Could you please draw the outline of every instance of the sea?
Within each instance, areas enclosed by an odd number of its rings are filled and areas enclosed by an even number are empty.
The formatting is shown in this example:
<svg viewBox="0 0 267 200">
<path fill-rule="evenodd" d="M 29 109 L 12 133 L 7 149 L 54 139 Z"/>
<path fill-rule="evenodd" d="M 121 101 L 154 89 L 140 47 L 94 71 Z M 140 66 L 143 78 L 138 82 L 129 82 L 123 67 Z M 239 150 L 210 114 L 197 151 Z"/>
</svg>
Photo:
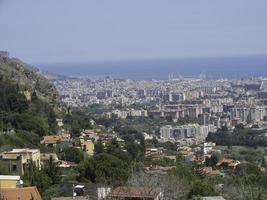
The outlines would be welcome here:
<svg viewBox="0 0 267 200">
<path fill-rule="evenodd" d="M 175 77 L 179 76 L 186 77 L 193 77 L 204 76 L 210 79 L 235 79 L 256 77 L 260 76 L 263 77 L 267 77 L 267 55 L 259 55 L 257 56 L 224 57 L 200 58 L 168 59 L 157 59 L 135 60 L 107 61 L 71 63 L 61 63 L 39 64 L 35 65 L 42 71 L 53 73 L 70 77 L 91 78 L 99 78 L 109 76 L 113 78 L 140 80 L 165 80 L 171 77 Z"/>
</svg>

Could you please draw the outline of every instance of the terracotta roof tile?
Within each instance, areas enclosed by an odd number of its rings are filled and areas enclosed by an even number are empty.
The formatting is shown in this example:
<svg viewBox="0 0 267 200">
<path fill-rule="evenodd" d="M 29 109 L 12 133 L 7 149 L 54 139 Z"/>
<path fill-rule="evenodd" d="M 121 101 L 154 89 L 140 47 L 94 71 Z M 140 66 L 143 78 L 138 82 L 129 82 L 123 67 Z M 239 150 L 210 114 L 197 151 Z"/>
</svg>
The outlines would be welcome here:
<svg viewBox="0 0 267 200">
<path fill-rule="evenodd" d="M 16 199 L 25 200 L 29 200 L 33 197 L 34 200 L 40 200 L 42 199 L 36 187 L 27 187 L 23 188 L 2 188 L 1 191 L 1 198 L 5 200 L 18 200 Z"/>
</svg>

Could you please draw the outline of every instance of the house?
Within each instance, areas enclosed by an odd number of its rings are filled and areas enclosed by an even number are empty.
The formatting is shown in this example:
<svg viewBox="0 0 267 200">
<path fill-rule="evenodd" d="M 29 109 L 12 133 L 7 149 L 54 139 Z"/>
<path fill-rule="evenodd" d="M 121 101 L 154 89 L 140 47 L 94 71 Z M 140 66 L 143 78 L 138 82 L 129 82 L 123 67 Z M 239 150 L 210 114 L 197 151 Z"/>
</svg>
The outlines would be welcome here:
<svg viewBox="0 0 267 200">
<path fill-rule="evenodd" d="M 55 147 L 57 146 L 61 148 L 68 147 L 72 146 L 72 140 L 70 134 L 63 134 L 59 135 L 53 135 L 43 136 L 43 140 L 39 143 L 43 144 L 48 147 Z"/>
<path fill-rule="evenodd" d="M 21 181 L 20 176 L 16 176 L 4 175 L 0 175 L 0 187 L 1 189 L 6 188 L 16 188 L 21 185 L 23 184 L 22 179 Z"/>
<path fill-rule="evenodd" d="M 93 141 L 98 141 L 99 138 L 98 133 L 93 130 L 89 129 L 84 130 L 83 133 L 82 131 L 80 135 L 83 136 L 88 136 L 89 138 L 95 140 Z"/>
<path fill-rule="evenodd" d="M 165 156 L 163 157 L 173 161 L 175 164 L 176 160 L 176 155 L 167 155 L 169 156 Z"/>
<path fill-rule="evenodd" d="M 56 146 L 58 146 L 63 149 L 64 148 L 68 147 L 72 147 L 73 146 L 72 141 L 71 135 L 66 133 L 64 134 L 62 134 L 60 135 L 61 139 L 59 142 L 60 143 Z"/>
<path fill-rule="evenodd" d="M 23 188 L 1 188 L 1 194 L 0 198 L 6 200 L 18 200 L 16 199 L 24 200 L 28 200 L 32 199 L 36 200 L 40 200 L 42 199 L 39 192 L 38 191 L 36 187 L 27 187 Z"/>
<path fill-rule="evenodd" d="M 222 169 L 235 169 L 237 165 L 241 164 L 240 163 L 239 161 L 231 159 L 223 159 L 219 161 L 216 165 L 218 167 Z"/>
<path fill-rule="evenodd" d="M 30 149 L 26 148 L 24 149 L 14 149 L 11 151 L 4 152 L 0 154 L 0 165 L 10 174 L 19 175 L 23 175 L 27 164 L 31 162 L 37 166 L 39 168 L 41 168 L 40 151 L 39 149 Z"/>
<path fill-rule="evenodd" d="M 23 160 L 21 155 L 7 155 L 1 154 L 0 157 L 0 166 L 2 166 L 5 171 L 9 174 L 16 175 L 22 175 L 24 174 L 24 170 L 26 166 L 27 163 L 23 163 Z"/>
<path fill-rule="evenodd" d="M 91 156 L 94 155 L 94 143 L 90 140 L 86 140 L 88 141 L 83 141 L 81 144 L 83 152 L 84 151 L 89 155 Z"/>
<path fill-rule="evenodd" d="M 18 200 L 16 199 L 25 200 L 23 199 L 28 200 L 32 199 L 37 200 L 41 200 L 41 197 L 36 187 L 23 187 L 23 182 L 20 177 L 20 176 L 0 175 L 0 199 L 3 200 Z"/>
<path fill-rule="evenodd" d="M 53 162 L 57 163 L 59 161 L 58 157 L 56 153 L 41 153 L 40 157 L 41 161 L 42 165 L 43 164 L 48 161 L 52 158 Z"/>
<path fill-rule="evenodd" d="M 108 196 L 108 199 L 113 200 L 159 200 L 163 199 L 163 197 L 162 192 L 158 189 L 147 187 L 130 187 L 120 186 L 122 187 L 118 187 L 112 190 Z"/>
<path fill-rule="evenodd" d="M 148 156 L 156 157 L 163 156 L 165 151 L 167 151 L 162 147 L 158 147 L 160 148 L 147 148 L 146 151 L 145 155 Z"/>
<path fill-rule="evenodd" d="M 105 134 L 101 133 L 103 134 L 99 134 L 99 142 L 100 140 L 105 147 L 107 145 L 105 144 L 110 144 L 113 140 L 114 136 L 113 138 L 113 135 L 109 134 Z"/>
<path fill-rule="evenodd" d="M 216 143 L 209 142 L 205 142 L 203 145 L 203 154 L 206 155 L 211 153 L 213 149 L 216 145 Z"/>
<path fill-rule="evenodd" d="M 48 136 L 43 136 L 43 141 L 42 139 L 41 144 L 43 144 L 49 147 L 54 147 L 61 142 L 61 136 L 57 135 L 50 135 Z"/>
<path fill-rule="evenodd" d="M 149 134 L 148 134 L 145 132 L 142 133 L 142 134 L 145 140 L 152 140 L 153 138 L 153 136 Z"/>
</svg>

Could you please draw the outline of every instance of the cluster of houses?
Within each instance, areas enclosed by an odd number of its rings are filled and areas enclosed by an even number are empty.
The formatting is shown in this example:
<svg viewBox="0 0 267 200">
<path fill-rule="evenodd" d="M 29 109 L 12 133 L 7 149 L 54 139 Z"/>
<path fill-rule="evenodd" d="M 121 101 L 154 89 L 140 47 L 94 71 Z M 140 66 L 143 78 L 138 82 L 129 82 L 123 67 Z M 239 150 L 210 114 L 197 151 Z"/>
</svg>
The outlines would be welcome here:
<svg viewBox="0 0 267 200">
<path fill-rule="evenodd" d="M 52 153 L 41 153 L 39 149 L 34 149 L 25 148 L 21 149 L 12 149 L 11 151 L 7 151 L 0 153 L 0 165 L 10 174 L 23 175 L 25 170 L 26 165 L 31 161 L 36 166 L 41 169 L 42 166 L 47 160 L 52 159 L 60 167 L 65 168 L 76 167 L 77 164 L 63 160 L 60 160 L 57 155 L 58 154 Z M 73 141 L 70 134 L 66 134 L 54 135 L 43 136 L 42 142 L 39 142 L 49 148 L 57 147 L 61 149 L 68 147 L 74 147 L 80 149 L 85 152 L 90 156 L 94 155 L 95 142 L 101 141 L 104 146 L 109 143 L 111 143 L 114 137 L 113 135 L 109 134 L 98 133 L 92 130 L 87 130 L 81 131 L 79 139 L 79 146 L 73 146 Z M 125 142 L 119 138 L 117 138 L 119 142 Z"/>
<path fill-rule="evenodd" d="M 216 148 L 216 144 L 211 142 L 206 142 L 199 145 L 194 148 L 187 146 L 178 147 L 177 150 L 180 156 L 185 160 L 189 162 L 195 162 L 201 164 L 205 164 L 207 159 L 211 158 L 212 155 L 217 154 L 221 155 L 221 151 Z M 158 159 L 167 159 L 173 163 L 166 166 L 152 165 L 145 168 L 150 172 L 167 173 L 165 172 L 175 167 L 175 163 L 177 158 L 177 154 L 170 154 L 166 149 L 162 147 L 156 148 L 146 148 L 145 156 L 155 160 Z M 203 167 L 203 172 L 208 176 L 224 176 L 225 171 L 233 170 L 241 163 L 237 160 L 231 159 L 222 157 L 217 159 L 219 159 L 214 166 L 207 166 Z"/>
<path fill-rule="evenodd" d="M 163 192 L 159 188 L 149 187 L 135 187 L 123 186 L 119 186 L 112 189 L 110 188 L 97 188 L 97 199 L 100 200 L 145 200 L 163 200 L 164 196 Z M 0 175 L 0 199 L 3 200 L 18 200 L 16 199 L 25 200 L 31 199 L 36 200 L 43 200 L 40 194 L 35 186 L 31 187 L 23 187 L 23 182 L 20 176 L 10 175 Z M 62 197 L 52 198 L 52 200 L 86 200 L 91 199 L 87 196 L 83 196 L 84 186 L 82 185 L 77 185 L 73 187 L 73 196 L 69 197 Z M 203 197 L 202 200 L 226 200 L 222 197 Z"/>
<path fill-rule="evenodd" d="M 39 149 L 34 149 L 25 148 L 21 149 L 14 149 L 0 153 L 0 164 L 10 176 L 4 176 L 0 175 L 0 188 L 1 200 L 24 199 L 34 199 L 39 200 L 41 197 L 36 187 L 24 187 L 20 177 L 24 175 L 27 164 L 30 162 L 40 169 L 42 168 L 45 162 L 51 159 L 61 168 L 66 168 L 77 167 L 77 164 L 59 159 L 56 153 L 41 153 Z M 101 142 L 105 146 L 113 141 L 114 137 L 123 147 L 124 141 L 111 134 L 104 134 L 98 131 L 88 129 L 81 132 L 79 138 L 78 146 L 73 146 L 74 142 L 69 134 L 65 134 L 44 136 L 40 143 L 48 147 L 59 147 L 57 148 L 71 147 L 78 148 L 85 152 L 90 156 L 94 155 L 95 142 Z M 111 189 L 112 188 L 107 188 L 101 192 L 98 192 L 98 200 L 105 199 L 113 200 L 120 199 L 132 199 L 136 200 L 140 199 L 155 200 L 160 200 L 164 199 L 164 193 L 157 188 L 141 187 L 131 187 L 122 186 Z M 165 173 L 174 168 L 177 157 L 175 154 L 171 155 L 169 153 L 166 149 L 162 147 L 156 148 L 146 148 L 145 156 L 154 159 L 158 159 L 165 158 L 172 161 L 173 165 L 164 166 L 158 165 L 151 165 L 146 168 L 148 173 Z M 214 143 L 204 143 L 201 149 L 203 153 L 201 156 L 196 153 L 196 149 L 193 149 L 187 146 L 180 147 L 177 150 L 186 160 L 204 163 L 206 158 L 210 156 L 216 151 Z M 209 175 L 220 175 L 222 169 L 231 168 L 235 168 L 239 163 L 238 161 L 227 159 L 221 159 L 216 165 L 216 167 L 206 167 L 202 170 Z M 63 200 L 72 199 L 83 200 L 88 198 L 81 192 L 79 196 L 54 198 L 53 200 Z M 77 185 L 73 191 L 78 190 L 83 191 L 84 187 Z M 224 199 L 220 197 L 215 197 L 212 199 Z M 208 200 L 213 198 L 204 198 Z M 149 135 L 146 136 L 150 139 Z"/>
<path fill-rule="evenodd" d="M 30 162 L 32 162 L 37 168 L 41 169 L 45 162 L 51 159 L 60 167 L 63 168 L 75 167 L 78 165 L 77 164 L 69 162 L 63 160 L 59 160 L 57 154 L 53 153 L 40 153 L 40 149 L 31 149 L 25 148 L 23 149 L 14 149 L 10 151 L 2 152 L 0 155 L 0 164 L 3 169 L 9 174 L 20 175 L 24 175 L 26 167 L 29 163 Z"/>
<path fill-rule="evenodd" d="M 205 160 L 208 159 L 214 154 L 221 154 L 221 151 L 216 148 L 216 144 L 211 142 L 206 142 L 201 145 L 202 146 L 197 146 L 196 148 L 192 148 L 187 146 L 181 147 L 178 149 L 179 153 L 183 156 L 185 160 L 200 163 L 198 164 L 203 164 L 207 161 Z M 209 167 L 203 167 L 203 172 L 207 175 L 217 175 L 223 176 L 225 170 L 233 170 L 241 163 L 237 160 L 225 158 L 219 158 L 219 159 L 215 166 Z"/>
</svg>

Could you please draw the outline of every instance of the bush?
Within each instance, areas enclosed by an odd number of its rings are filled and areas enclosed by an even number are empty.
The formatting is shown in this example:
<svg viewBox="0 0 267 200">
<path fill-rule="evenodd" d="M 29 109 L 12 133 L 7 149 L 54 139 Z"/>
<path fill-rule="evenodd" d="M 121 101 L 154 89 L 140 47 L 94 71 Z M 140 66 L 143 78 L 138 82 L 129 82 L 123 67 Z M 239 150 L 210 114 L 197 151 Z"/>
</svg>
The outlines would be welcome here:
<svg viewBox="0 0 267 200">
<path fill-rule="evenodd" d="M 98 154 L 89 160 L 85 161 L 81 167 L 80 168 L 80 178 L 84 177 L 92 181 L 93 182 L 98 182 L 110 184 L 114 184 L 119 182 L 123 182 L 127 180 L 129 174 L 128 173 L 128 169 L 129 167 L 127 163 L 112 155 L 105 153 L 101 153 L 103 154 Z"/>
<path fill-rule="evenodd" d="M 84 160 L 84 154 L 82 150 L 81 152 L 81 150 L 74 147 L 70 147 L 63 149 L 63 150 L 60 154 L 60 159 L 65 160 L 71 162 L 79 163 Z"/>
</svg>

